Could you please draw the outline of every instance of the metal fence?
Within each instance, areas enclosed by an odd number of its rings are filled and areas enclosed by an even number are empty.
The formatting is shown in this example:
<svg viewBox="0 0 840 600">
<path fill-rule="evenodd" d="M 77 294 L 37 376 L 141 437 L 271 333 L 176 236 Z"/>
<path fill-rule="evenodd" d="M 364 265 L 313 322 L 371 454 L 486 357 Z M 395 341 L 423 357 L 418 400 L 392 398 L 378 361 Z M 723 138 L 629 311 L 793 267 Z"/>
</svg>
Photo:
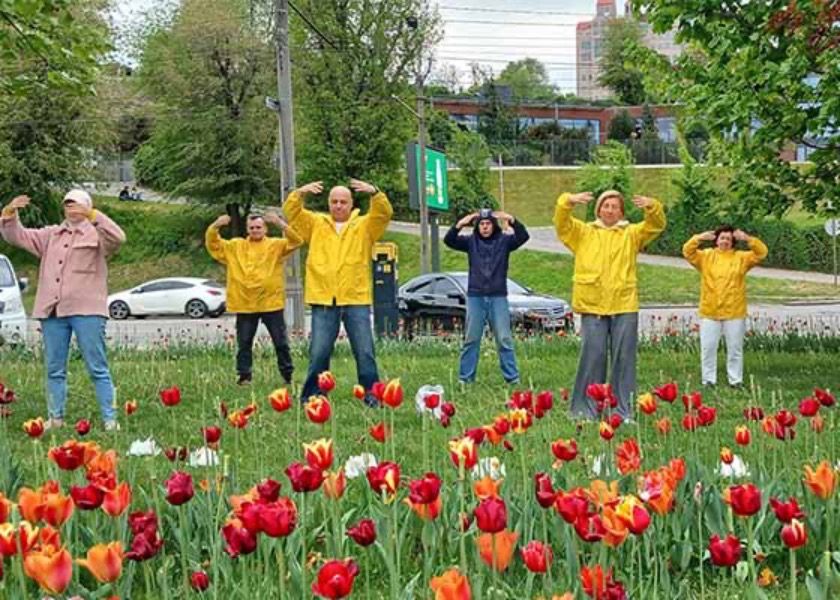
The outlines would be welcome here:
<svg viewBox="0 0 840 600">
<path fill-rule="evenodd" d="M 575 166 L 590 159 L 591 154 L 599 145 L 589 140 L 568 140 L 560 139 L 538 140 L 524 138 L 507 141 L 501 144 L 506 166 Z M 631 148 L 636 165 L 680 164 L 679 143 L 656 140 L 640 140 L 633 139 L 620 142 Z M 687 145 L 690 153 L 696 160 L 704 160 L 707 143 L 705 140 L 689 140 Z"/>
</svg>

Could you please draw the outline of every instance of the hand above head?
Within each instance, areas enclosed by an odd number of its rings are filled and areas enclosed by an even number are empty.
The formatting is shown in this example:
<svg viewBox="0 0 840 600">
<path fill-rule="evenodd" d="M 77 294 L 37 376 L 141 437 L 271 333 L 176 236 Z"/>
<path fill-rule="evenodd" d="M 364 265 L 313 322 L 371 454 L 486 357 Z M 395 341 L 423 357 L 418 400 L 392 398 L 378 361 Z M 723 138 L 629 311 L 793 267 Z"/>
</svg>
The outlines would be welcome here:
<svg viewBox="0 0 840 600">
<path fill-rule="evenodd" d="M 510 225 L 515 220 L 513 216 L 503 211 L 493 211 L 493 217 L 497 219 L 507 221 Z"/>
<path fill-rule="evenodd" d="M 572 204 L 578 205 L 579 204 L 585 204 L 591 201 L 594 197 L 591 192 L 584 192 L 570 195 L 569 200 Z"/>
<path fill-rule="evenodd" d="M 354 179 L 350 179 L 350 187 L 353 191 L 361 193 L 367 193 L 372 194 L 377 192 L 377 188 L 371 184 L 360 180 Z"/>
<path fill-rule="evenodd" d="M 219 217 L 213 222 L 212 226 L 217 229 L 226 226 L 231 222 L 231 217 L 226 214 Z"/>
<path fill-rule="evenodd" d="M 460 229 L 467 226 L 471 224 L 476 217 L 480 214 L 476 211 L 461 218 L 456 224 L 456 228 Z"/>
<path fill-rule="evenodd" d="M 263 218 L 266 223 L 269 223 L 279 228 L 284 229 L 287 227 L 286 221 L 276 214 L 272 213 L 266 213 Z"/>
<path fill-rule="evenodd" d="M 16 197 L 9 203 L 8 207 L 15 210 L 21 209 L 26 207 L 30 202 L 29 196 L 25 195 L 21 195 Z"/>
<path fill-rule="evenodd" d="M 738 241 L 748 241 L 749 237 L 750 236 L 743 231 L 739 229 L 736 229 L 733 234 L 733 238 Z"/>
<path fill-rule="evenodd" d="M 297 188 L 296 192 L 301 195 L 312 194 L 318 194 L 322 193 L 323 189 L 323 181 L 314 181 L 316 182 L 311 182 L 301 187 Z"/>
<path fill-rule="evenodd" d="M 639 208 L 646 208 L 650 207 L 653 203 L 653 199 L 648 197 L 642 196 L 634 196 L 632 201 L 635 206 Z"/>
<path fill-rule="evenodd" d="M 716 236 L 714 231 L 705 231 L 705 232 L 698 234 L 697 233 L 697 238 L 702 241 L 714 241 Z"/>
</svg>

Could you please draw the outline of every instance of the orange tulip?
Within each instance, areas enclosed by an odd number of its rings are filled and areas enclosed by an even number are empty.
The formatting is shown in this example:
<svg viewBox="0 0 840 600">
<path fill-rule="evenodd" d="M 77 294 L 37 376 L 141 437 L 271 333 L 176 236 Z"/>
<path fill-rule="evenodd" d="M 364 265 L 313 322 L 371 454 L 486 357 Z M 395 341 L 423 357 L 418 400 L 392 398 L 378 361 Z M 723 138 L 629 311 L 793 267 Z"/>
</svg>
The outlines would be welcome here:
<svg viewBox="0 0 840 600">
<path fill-rule="evenodd" d="M 108 544 L 99 544 L 89 549 L 86 559 L 77 559 L 76 562 L 81 566 L 87 568 L 100 583 L 108 583 L 116 581 L 120 576 L 122 572 L 124 554 L 121 542 L 112 542 Z"/>
<path fill-rule="evenodd" d="M 618 547 L 624 542 L 629 533 L 629 531 L 623 520 L 617 515 L 615 510 L 611 508 L 605 508 L 601 515 L 601 521 L 606 531 L 606 533 L 602 540 L 604 544 L 610 547 Z"/>
<path fill-rule="evenodd" d="M 403 390 L 399 379 L 393 379 L 388 382 L 385 387 L 382 396 L 382 402 L 392 408 L 396 408 L 400 406 L 403 400 Z"/>
<path fill-rule="evenodd" d="M 805 466 L 805 482 L 814 494 L 822 500 L 828 500 L 833 494 L 837 485 L 837 477 L 827 460 L 823 460 L 814 472 L 809 464 Z"/>
<path fill-rule="evenodd" d="M 439 515 L 442 508 L 442 500 L 439 495 L 433 502 L 428 504 L 414 503 L 408 498 L 406 498 L 402 501 L 407 505 L 423 520 L 435 520 Z"/>
<path fill-rule="evenodd" d="M 0 524 L 5 523 L 8 519 L 10 515 L 11 511 L 15 504 L 8 499 L 7 499 L 5 495 L 0 491 Z"/>
<path fill-rule="evenodd" d="M 346 479 L 343 468 L 342 468 L 335 472 L 327 472 L 323 484 L 323 488 L 324 494 L 327 498 L 335 500 L 340 499 L 344 494 L 346 487 Z"/>
<path fill-rule="evenodd" d="M 71 498 L 60 493 L 53 494 L 46 494 L 43 498 L 43 520 L 55 527 L 59 527 L 71 517 L 74 505 Z"/>
<path fill-rule="evenodd" d="M 128 482 L 121 482 L 115 489 L 106 491 L 104 496 L 104 500 L 102 506 L 103 510 L 109 515 L 113 517 L 117 517 L 124 513 L 130 504 L 132 496 L 131 488 Z"/>
<path fill-rule="evenodd" d="M 616 450 L 616 464 L 620 474 L 625 475 L 637 471 L 641 465 L 641 459 L 639 447 L 635 439 L 631 438 L 622 442 Z"/>
<path fill-rule="evenodd" d="M 660 419 L 655 422 L 655 426 L 658 432 L 663 435 L 666 435 L 670 433 L 672 427 L 670 419 L 666 417 Z"/>
<path fill-rule="evenodd" d="M 276 389 L 269 397 L 269 400 L 273 409 L 279 412 L 283 412 L 291 408 L 291 399 L 287 388 Z"/>
<path fill-rule="evenodd" d="M 311 443 L 303 445 L 305 459 L 309 465 L 313 468 L 324 471 L 329 469 L 332 465 L 334 456 L 333 449 L 333 439 L 321 438 Z"/>
<path fill-rule="evenodd" d="M 499 490 L 504 480 L 499 478 L 498 482 L 488 475 L 475 482 L 473 486 L 474 492 L 477 498 L 481 501 L 490 498 L 499 498 Z"/>
<path fill-rule="evenodd" d="M 612 481 L 608 484 L 601 480 L 595 480 L 590 483 L 590 488 L 586 492 L 592 502 L 600 507 L 615 507 L 619 501 L 619 494 L 618 481 Z"/>
<path fill-rule="evenodd" d="M 503 530 L 494 534 L 484 533 L 477 538 L 477 543 L 481 559 L 489 566 L 500 572 L 507 569 L 513 557 L 518 537 L 518 533 Z M 494 551 L 495 553 L 495 563 L 494 560 Z"/>
<path fill-rule="evenodd" d="M 471 591 L 467 577 L 461 574 L 457 568 L 452 568 L 444 573 L 443 576 L 433 577 L 430 583 L 430 587 L 434 593 L 434 600 L 471 600 L 472 596 Z"/>
<path fill-rule="evenodd" d="M 51 594 L 58 595 L 62 594 L 71 581 L 73 561 L 69 552 L 64 548 L 56 549 L 51 546 L 46 546 L 42 550 L 28 553 L 24 559 L 24 571 L 26 575 L 36 581 L 42 589 Z"/>
</svg>

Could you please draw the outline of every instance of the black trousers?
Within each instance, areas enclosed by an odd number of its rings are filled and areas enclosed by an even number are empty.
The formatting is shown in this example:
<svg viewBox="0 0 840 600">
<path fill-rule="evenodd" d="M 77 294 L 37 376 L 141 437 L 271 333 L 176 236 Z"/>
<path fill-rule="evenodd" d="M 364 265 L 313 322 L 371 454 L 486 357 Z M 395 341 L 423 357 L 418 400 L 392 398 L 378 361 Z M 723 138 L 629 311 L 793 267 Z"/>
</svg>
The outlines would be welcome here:
<svg viewBox="0 0 840 600">
<path fill-rule="evenodd" d="M 252 352 L 254 338 L 260 321 L 266 326 L 273 343 L 277 358 L 277 363 L 280 374 L 287 382 L 291 380 L 293 368 L 285 323 L 283 310 L 269 312 L 249 313 L 238 313 L 236 317 L 236 328 L 238 348 L 236 362 L 237 373 L 241 376 L 251 376 L 253 357 Z"/>
</svg>

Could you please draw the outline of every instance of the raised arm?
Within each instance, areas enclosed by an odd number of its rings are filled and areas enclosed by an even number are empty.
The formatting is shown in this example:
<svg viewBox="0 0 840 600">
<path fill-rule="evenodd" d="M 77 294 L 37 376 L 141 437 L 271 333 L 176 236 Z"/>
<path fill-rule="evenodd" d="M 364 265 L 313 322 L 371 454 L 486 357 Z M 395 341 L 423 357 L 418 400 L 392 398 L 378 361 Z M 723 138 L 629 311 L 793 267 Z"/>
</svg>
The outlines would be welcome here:
<svg viewBox="0 0 840 600">
<path fill-rule="evenodd" d="M 304 241 L 296 231 L 279 216 L 272 214 L 264 216 L 264 220 L 283 230 L 285 235 L 284 239 L 278 240 L 281 245 L 281 249 L 277 259 L 283 260 L 294 252 L 298 248 L 303 245 Z"/>
<path fill-rule="evenodd" d="M 765 259 L 769 253 L 768 248 L 761 240 L 756 237 L 751 236 L 738 229 L 734 235 L 735 239 L 746 241 L 749 247 L 749 251 L 744 252 L 744 265 L 745 272 L 758 265 L 761 261 Z"/>
<path fill-rule="evenodd" d="M 509 251 L 511 252 L 516 250 L 527 242 L 531 238 L 525 226 L 511 215 L 500 211 L 493 214 L 499 219 L 505 220 L 511 227 L 514 233 L 509 238 Z"/>
<path fill-rule="evenodd" d="M 715 236 L 713 231 L 708 231 L 703 233 L 692 236 L 683 246 L 682 252 L 685 259 L 698 270 L 702 271 L 705 252 L 698 249 L 702 241 L 713 241 Z"/>
<path fill-rule="evenodd" d="M 561 194 L 556 203 L 555 213 L 553 221 L 558 239 L 562 242 L 574 253 L 577 249 L 586 226 L 578 219 L 572 216 L 572 212 L 577 204 L 586 204 L 592 200 L 593 194 L 589 192 L 576 194 L 566 193 Z"/>
<path fill-rule="evenodd" d="M 314 213 L 304 208 L 304 199 L 307 194 L 320 194 L 323 190 L 322 182 L 318 181 L 307 184 L 291 192 L 288 196 L 282 208 L 285 215 L 289 222 L 290 226 L 294 228 L 304 242 L 308 243 L 311 238 L 313 225 L 316 218 Z"/>
<path fill-rule="evenodd" d="M 393 207 L 385 194 L 369 183 L 354 179 L 351 179 L 350 188 L 356 192 L 373 194 L 368 212 L 365 216 L 366 224 L 370 238 L 374 241 L 379 240 L 385 232 L 393 215 Z"/>
<path fill-rule="evenodd" d="M 472 223 L 474 219 L 478 216 L 478 212 L 473 212 L 463 217 L 448 230 L 444 238 L 444 244 L 451 249 L 464 252 L 467 252 L 469 248 L 469 241 L 466 236 L 459 235 L 460 230 Z"/>
<path fill-rule="evenodd" d="M 207 228 L 205 235 L 205 245 L 212 258 L 223 264 L 227 264 L 227 249 L 231 242 L 223 239 L 219 232 L 219 228 L 228 225 L 231 219 L 229 215 L 222 215 Z"/>
<path fill-rule="evenodd" d="M 94 209 L 89 216 L 90 221 L 98 231 L 106 256 L 110 256 L 125 242 L 126 238 L 124 231 L 110 218 L 100 211 Z"/>
<path fill-rule="evenodd" d="M 642 223 L 631 226 L 635 231 L 637 236 L 637 248 L 640 252 L 647 244 L 657 238 L 664 229 L 667 223 L 663 206 L 659 201 L 652 198 L 640 196 L 635 196 L 633 200 L 634 205 L 644 210 L 644 219 Z"/>
<path fill-rule="evenodd" d="M 23 227 L 19 219 L 18 210 L 26 207 L 30 202 L 30 198 L 25 195 L 14 198 L 2 211 L 0 218 L 0 235 L 10 244 L 21 248 L 41 259 L 54 226 L 36 229 Z"/>
</svg>

